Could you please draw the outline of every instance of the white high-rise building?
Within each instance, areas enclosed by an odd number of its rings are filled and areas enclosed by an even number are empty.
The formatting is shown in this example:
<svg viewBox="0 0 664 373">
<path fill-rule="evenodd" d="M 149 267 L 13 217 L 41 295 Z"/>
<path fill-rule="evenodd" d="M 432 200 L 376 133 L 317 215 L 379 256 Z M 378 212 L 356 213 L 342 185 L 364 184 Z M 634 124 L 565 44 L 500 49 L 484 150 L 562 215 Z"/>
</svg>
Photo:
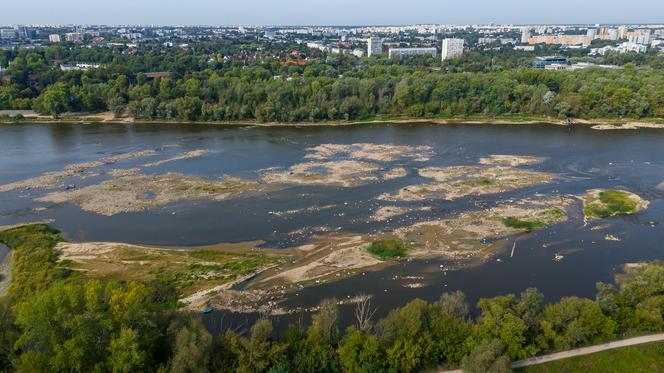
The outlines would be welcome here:
<svg viewBox="0 0 664 373">
<path fill-rule="evenodd" d="M 462 55 L 464 50 L 464 39 L 444 39 L 442 45 L 442 61 L 458 57 Z"/>
<path fill-rule="evenodd" d="M 50 35 L 49 36 L 49 42 L 54 43 L 59 43 L 61 42 L 61 38 L 60 35 L 56 34 L 52 34 Z"/>
<path fill-rule="evenodd" d="M 367 41 L 368 45 L 367 56 L 370 57 L 375 56 L 373 55 L 379 56 L 382 54 L 383 44 L 382 40 L 380 38 L 371 36 Z"/>
<path fill-rule="evenodd" d="M 612 41 L 615 41 L 619 39 L 619 33 L 617 29 L 609 29 L 608 32 L 608 39 Z"/>
<path fill-rule="evenodd" d="M 521 41 L 522 44 L 528 44 L 531 36 L 530 31 L 531 30 L 527 28 L 523 28 L 522 30 Z"/>
</svg>

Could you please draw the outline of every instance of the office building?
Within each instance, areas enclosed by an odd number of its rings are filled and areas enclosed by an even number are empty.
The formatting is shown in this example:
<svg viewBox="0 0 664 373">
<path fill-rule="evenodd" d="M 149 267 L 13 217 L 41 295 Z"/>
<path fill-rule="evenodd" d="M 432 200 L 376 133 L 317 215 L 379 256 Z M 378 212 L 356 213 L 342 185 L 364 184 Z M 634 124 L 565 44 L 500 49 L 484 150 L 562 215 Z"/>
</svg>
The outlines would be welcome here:
<svg viewBox="0 0 664 373">
<path fill-rule="evenodd" d="M 376 37 L 370 37 L 367 42 L 368 42 L 367 55 L 369 57 L 375 56 L 379 56 L 382 54 L 383 44 L 382 40 L 380 38 Z"/>
<path fill-rule="evenodd" d="M 559 56 L 548 56 L 546 57 L 538 57 L 536 61 L 533 63 L 533 67 L 539 69 L 546 69 L 547 66 L 554 65 L 558 66 L 563 65 L 569 65 L 569 60 L 567 57 Z"/>
<path fill-rule="evenodd" d="M 52 34 L 50 35 L 49 36 L 49 42 L 54 43 L 59 43 L 61 42 L 61 38 L 60 35 L 56 34 Z"/>
<path fill-rule="evenodd" d="M 0 29 L 0 39 L 15 39 L 17 34 L 16 35 L 16 31 L 13 29 Z"/>
<path fill-rule="evenodd" d="M 434 59 L 437 54 L 437 48 L 389 48 L 389 58 L 398 57 L 401 59 L 405 57 L 424 55 L 431 55 Z"/>
<path fill-rule="evenodd" d="M 442 45 L 442 60 L 452 59 L 460 56 L 463 54 L 464 46 L 464 39 L 444 39 Z"/>
</svg>

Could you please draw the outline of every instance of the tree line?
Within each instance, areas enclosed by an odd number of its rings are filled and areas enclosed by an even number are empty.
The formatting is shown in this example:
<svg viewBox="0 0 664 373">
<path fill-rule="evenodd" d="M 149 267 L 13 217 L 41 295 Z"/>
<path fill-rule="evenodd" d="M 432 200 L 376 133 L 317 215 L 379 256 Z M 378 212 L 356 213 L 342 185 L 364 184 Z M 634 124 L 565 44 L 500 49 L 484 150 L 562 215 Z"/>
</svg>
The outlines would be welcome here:
<svg viewBox="0 0 664 373">
<path fill-rule="evenodd" d="M 8 296 L 0 300 L 0 371 L 195 372 L 412 372 L 426 369 L 462 367 L 466 372 L 509 372 L 511 362 L 544 353 L 604 342 L 617 338 L 664 330 L 664 263 L 657 262 L 630 267 L 616 277 L 616 284 L 598 283 L 595 300 L 568 296 L 555 303 L 546 304 L 542 294 L 532 287 L 519 295 L 507 295 L 478 300 L 478 317 L 471 317 L 470 306 L 461 292 L 444 293 L 436 303 L 417 299 L 391 312 L 382 320 L 375 320 L 371 297 L 365 296 L 355 305 L 355 323 L 344 330 L 340 328 L 338 303 L 333 298 L 323 301 L 308 327 L 292 325 L 284 337 L 277 338 L 269 317 L 260 318 L 246 333 L 229 328 L 217 336 L 211 335 L 193 315 L 179 311 L 175 291 L 164 283 L 109 280 L 91 280 L 69 269 L 67 262 L 59 261 L 54 246 L 62 240 L 57 231 L 41 224 L 0 231 L 0 241 L 12 248 L 14 261 L 13 280 Z"/>
<path fill-rule="evenodd" d="M 413 59 L 403 61 L 383 59 L 357 59 L 351 56 L 327 56 L 322 53 L 300 65 L 285 58 L 298 60 L 298 46 L 282 46 L 268 54 L 255 55 L 255 50 L 244 45 L 200 43 L 186 51 L 149 48 L 135 55 L 109 50 L 65 50 L 53 48 L 31 51 L 5 52 L 4 60 L 12 60 L 4 74 L 12 80 L 0 87 L 0 109 L 35 109 L 39 114 L 57 116 L 64 112 L 94 112 L 111 111 L 118 117 L 128 115 L 140 120 L 225 121 L 289 122 L 359 120 L 378 118 L 460 118 L 477 115 L 492 117 L 512 115 L 569 118 L 643 118 L 664 116 L 664 58 L 658 54 L 610 56 L 604 58 L 625 64 L 619 69 L 594 68 L 567 72 L 536 70 L 528 67 L 533 58 L 526 58 L 522 52 L 469 53 L 460 59 L 442 63 L 433 60 Z M 83 71 L 61 71 L 53 66 L 54 61 L 82 61 L 102 63 L 102 67 Z M 146 72 L 170 71 L 171 77 L 149 79 Z"/>
</svg>

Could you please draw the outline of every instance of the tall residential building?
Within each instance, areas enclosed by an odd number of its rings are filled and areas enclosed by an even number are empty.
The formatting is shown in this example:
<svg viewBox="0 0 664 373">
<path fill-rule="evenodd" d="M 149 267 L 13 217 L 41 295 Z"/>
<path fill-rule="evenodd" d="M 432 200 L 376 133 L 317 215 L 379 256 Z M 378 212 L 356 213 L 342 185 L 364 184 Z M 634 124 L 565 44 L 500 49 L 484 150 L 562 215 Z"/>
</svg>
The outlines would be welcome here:
<svg viewBox="0 0 664 373">
<path fill-rule="evenodd" d="M 619 39 L 619 34 L 617 29 L 609 29 L 608 32 L 608 40 L 615 41 Z"/>
<path fill-rule="evenodd" d="M 523 28 L 525 29 L 522 29 L 521 42 L 523 44 L 528 44 L 529 40 L 531 36 L 530 31 L 531 30 L 527 28 Z"/>
<path fill-rule="evenodd" d="M 367 42 L 368 42 L 368 47 L 367 56 L 370 57 L 375 56 L 373 55 L 379 56 L 382 54 L 383 44 L 382 40 L 380 38 L 376 37 L 370 37 Z"/>
<path fill-rule="evenodd" d="M 61 38 L 60 35 L 56 34 L 52 34 L 50 35 L 49 36 L 49 42 L 54 43 L 59 43 L 61 42 Z"/>
<path fill-rule="evenodd" d="M 618 29 L 618 38 L 621 39 L 627 39 L 628 35 L 627 37 L 628 30 L 626 26 L 620 26 Z"/>
<path fill-rule="evenodd" d="M 68 42 L 82 42 L 84 38 L 84 37 L 83 33 L 79 32 L 75 32 L 73 33 L 69 33 L 65 34 L 65 37 Z"/>
<path fill-rule="evenodd" d="M 597 36 L 597 29 L 595 29 L 591 28 L 587 30 L 587 32 L 586 36 L 592 39 L 593 41 Z"/>
<path fill-rule="evenodd" d="M 442 61 L 458 57 L 462 55 L 464 50 L 464 39 L 444 39 L 442 45 Z"/>
</svg>

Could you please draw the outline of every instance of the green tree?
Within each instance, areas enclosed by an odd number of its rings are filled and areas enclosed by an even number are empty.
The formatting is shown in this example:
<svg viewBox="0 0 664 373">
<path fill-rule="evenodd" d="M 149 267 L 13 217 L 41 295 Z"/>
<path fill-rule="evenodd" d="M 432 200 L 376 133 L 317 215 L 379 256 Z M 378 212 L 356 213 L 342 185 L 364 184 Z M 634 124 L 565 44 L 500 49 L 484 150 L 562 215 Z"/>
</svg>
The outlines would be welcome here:
<svg viewBox="0 0 664 373">
<path fill-rule="evenodd" d="M 465 294 L 459 290 L 455 292 L 442 294 L 438 303 L 442 310 L 444 314 L 448 316 L 453 318 L 466 319 L 469 314 L 469 306 L 465 299 Z"/>
<path fill-rule="evenodd" d="M 505 351 L 505 347 L 501 341 L 495 339 L 491 341 L 483 341 L 473 350 L 471 354 L 465 357 L 462 361 L 461 366 L 464 372 L 469 373 L 507 373 L 512 371 L 510 365 L 511 361 L 508 354 Z"/>
<path fill-rule="evenodd" d="M 370 333 L 361 331 L 354 327 L 349 327 L 339 347 L 338 352 L 340 362 L 345 372 L 367 372 L 376 371 L 383 366 L 382 357 L 384 353 L 381 349 L 379 343 L 378 338 Z"/>
<path fill-rule="evenodd" d="M 40 96 L 36 98 L 33 104 L 34 110 L 43 115 L 50 115 L 54 118 L 57 118 L 59 114 L 67 110 L 69 106 L 68 97 L 66 87 L 63 83 L 56 83 L 45 90 Z"/>
<path fill-rule="evenodd" d="M 169 365 L 169 371 L 175 373 L 200 373 L 209 372 L 211 367 L 212 337 L 199 322 L 191 319 L 186 321 L 186 325 L 178 325 L 172 326 L 169 332 L 173 336 L 172 356 Z"/>
<path fill-rule="evenodd" d="M 122 327 L 118 336 L 111 339 L 109 348 L 108 367 L 113 373 L 128 373 L 142 370 L 146 368 L 146 362 L 147 358 L 145 352 L 141 350 L 139 334 L 136 331 L 126 327 Z"/>
</svg>

